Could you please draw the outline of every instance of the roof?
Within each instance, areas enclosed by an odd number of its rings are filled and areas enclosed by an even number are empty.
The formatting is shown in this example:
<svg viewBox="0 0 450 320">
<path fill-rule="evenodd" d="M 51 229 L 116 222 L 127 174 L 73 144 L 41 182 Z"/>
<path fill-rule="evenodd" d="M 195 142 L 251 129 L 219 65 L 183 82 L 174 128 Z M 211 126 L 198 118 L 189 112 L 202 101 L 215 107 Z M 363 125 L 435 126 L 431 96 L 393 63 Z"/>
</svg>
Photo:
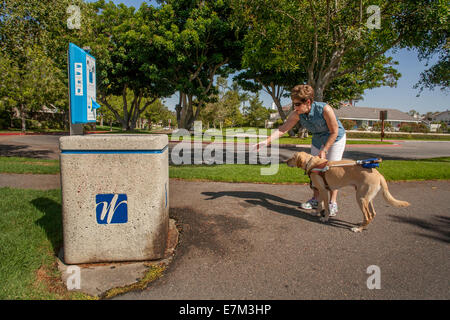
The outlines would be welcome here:
<svg viewBox="0 0 450 320">
<path fill-rule="evenodd" d="M 380 108 L 360 107 L 356 107 L 349 105 L 345 105 L 338 109 L 333 109 L 335 113 L 339 119 L 364 120 L 380 120 L 380 111 L 384 111 L 387 110 L 387 119 L 384 120 L 392 121 L 413 122 L 420 122 L 420 120 L 413 117 L 406 113 L 396 109 Z M 289 112 L 292 104 L 287 104 L 289 105 L 282 106 L 283 111 Z M 272 114 L 278 114 L 278 112 Z"/>
<path fill-rule="evenodd" d="M 447 111 L 439 112 L 432 114 L 432 117 L 436 117 L 448 114 L 450 114 L 450 111 L 449 110 L 445 110 Z"/>
<path fill-rule="evenodd" d="M 339 119 L 365 120 L 380 120 L 380 111 L 384 111 L 387 110 L 387 119 L 385 120 L 392 121 L 417 122 L 420 121 L 415 118 L 404 112 L 400 111 L 396 109 L 380 108 L 360 107 L 345 106 L 338 109 L 334 109 L 335 113 Z"/>
</svg>

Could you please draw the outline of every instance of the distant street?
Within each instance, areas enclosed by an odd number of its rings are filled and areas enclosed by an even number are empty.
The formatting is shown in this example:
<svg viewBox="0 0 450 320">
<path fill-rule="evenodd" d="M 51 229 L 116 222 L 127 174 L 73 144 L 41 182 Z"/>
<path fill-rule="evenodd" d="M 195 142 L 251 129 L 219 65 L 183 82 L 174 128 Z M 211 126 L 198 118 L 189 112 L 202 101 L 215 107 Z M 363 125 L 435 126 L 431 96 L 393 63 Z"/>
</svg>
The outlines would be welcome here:
<svg viewBox="0 0 450 320">
<path fill-rule="evenodd" d="M 353 159 L 362 159 L 376 157 L 380 157 L 386 160 L 417 159 L 450 156 L 450 141 L 415 141 L 406 140 L 402 141 L 394 141 L 394 145 L 353 145 L 347 144 L 344 154 L 344 158 Z M 19 156 L 50 159 L 58 159 L 59 155 L 59 135 L 27 135 L 23 136 L 19 135 L 4 136 L 0 135 L 0 155 L 5 156 Z M 280 161 L 286 160 L 295 152 L 301 151 L 310 152 L 310 146 L 306 145 L 301 145 L 295 146 L 281 146 L 279 152 Z M 248 150 L 248 146 L 239 145 L 239 147 L 235 145 L 233 149 L 235 160 L 240 159 L 245 157 L 245 163 L 248 163 L 249 155 Z M 191 163 L 193 163 L 193 147 L 190 151 L 187 145 L 183 151 L 184 152 L 190 153 Z M 170 151 L 177 143 L 169 143 Z M 207 144 L 202 144 L 203 152 Z M 224 153 L 227 147 L 223 147 Z"/>
</svg>

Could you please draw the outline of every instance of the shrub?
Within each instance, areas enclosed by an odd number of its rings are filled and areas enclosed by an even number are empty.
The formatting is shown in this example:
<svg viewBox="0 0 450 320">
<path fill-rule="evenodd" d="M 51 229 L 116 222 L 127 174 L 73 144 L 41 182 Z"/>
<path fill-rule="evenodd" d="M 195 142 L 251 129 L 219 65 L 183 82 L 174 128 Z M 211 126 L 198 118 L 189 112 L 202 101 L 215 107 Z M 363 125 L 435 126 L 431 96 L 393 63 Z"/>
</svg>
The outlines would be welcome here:
<svg viewBox="0 0 450 320">
<path fill-rule="evenodd" d="M 380 121 L 376 122 L 372 125 L 372 131 L 381 131 L 382 122 Z M 385 122 L 384 125 L 384 130 L 387 131 L 393 131 L 393 127 L 391 123 L 389 122 Z"/>
<path fill-rule="evenodd" d="M 421 123 L 401 123 L 400 126 L 399 130 L 402 132 L 418 132 L 425 133 L 429 132 L 429 129 L 425 124 Z"/>
<path fill-rule="evenodd" d="M 356 125 L 356 121 L 352 120 L 345 119 L 341 120 L 340 120 L 346 131 L 347 130 L 351 130 L 355 128 L 357 124 Z"/>
<path fill-rule="evenodd" d="M 4 119 L 0 119 L 0 129 L 6 129 L 8 126 L 8 121 Z"/>
<path fill-rule="evenodd" d="M 42 128 L 42 126 L 40 122 L 36 120 L 32 119 L 26 119 L 25 122 L 26 128 L 29 129 L 38 129 Z"/>
<path fill-rule="evenodd" d="M 280 126 L 284 123 L 282 119 L 278 119 L 278 121 L 277 119 L 273 125 L 273 128 L 279 128 L 279 126 Z"/>
<path fill-rule="evenodd" d="M 367 131 L 368 128 L 367 125 L 364 124 L 356 130 L 360 131 Z"/>
</svg>

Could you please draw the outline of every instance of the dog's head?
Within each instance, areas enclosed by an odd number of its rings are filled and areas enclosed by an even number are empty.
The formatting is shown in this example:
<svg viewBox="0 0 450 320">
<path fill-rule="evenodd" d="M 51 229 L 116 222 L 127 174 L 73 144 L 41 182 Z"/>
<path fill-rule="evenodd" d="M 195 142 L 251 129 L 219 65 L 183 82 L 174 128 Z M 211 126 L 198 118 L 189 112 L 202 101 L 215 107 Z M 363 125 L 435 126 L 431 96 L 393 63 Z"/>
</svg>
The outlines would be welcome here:
<svg viewBox="0 0 450 320">
<path fill-rule="evenodd" d="M 313 156 L 307 153 L 303 152 L 295 152 L 291 158 L 287 160 L 287 165 L 290 167 L 298 167 L 304 169 L 305 169 L 307 164 L 309 161 Z"/>
</svg>

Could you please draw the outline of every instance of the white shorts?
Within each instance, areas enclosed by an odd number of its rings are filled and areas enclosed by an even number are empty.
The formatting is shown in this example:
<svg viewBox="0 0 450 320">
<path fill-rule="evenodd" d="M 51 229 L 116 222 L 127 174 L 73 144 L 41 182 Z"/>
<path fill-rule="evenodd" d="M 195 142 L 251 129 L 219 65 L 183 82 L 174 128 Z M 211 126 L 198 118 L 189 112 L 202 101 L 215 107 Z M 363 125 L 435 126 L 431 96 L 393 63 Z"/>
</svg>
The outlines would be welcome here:
<svg viewBox="0 0 450 320">
<path fill-rule="evenodd" d="M 337 161 L 342 160 L 343 153 L 345 149 L 346 143 L 346 134 L 344 134 L 344 135 L 340 140 L 335 142 L 330 148 L 326 156 L 327 160 L 332 161 Z M 311 154 L 314 156 L 318 156 L 321 149 L 317 149 L 315 146 L 311 145 Z"/>
</svg>

